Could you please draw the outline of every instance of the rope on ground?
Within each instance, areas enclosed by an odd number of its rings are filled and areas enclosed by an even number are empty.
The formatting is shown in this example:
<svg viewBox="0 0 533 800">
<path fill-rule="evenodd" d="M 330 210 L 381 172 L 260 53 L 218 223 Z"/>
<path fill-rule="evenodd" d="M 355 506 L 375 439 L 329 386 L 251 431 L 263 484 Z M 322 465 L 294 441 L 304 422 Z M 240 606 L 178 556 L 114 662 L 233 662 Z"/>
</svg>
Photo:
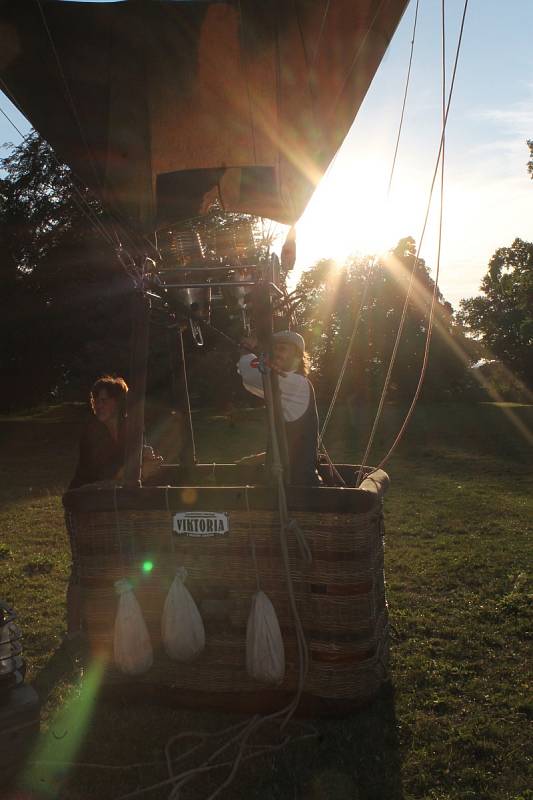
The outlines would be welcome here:
<svg viewBox="0 0 533 800">
<path fill-rule="evenodd" d="M 66 768 L 93 769 L 116 771 L 126 771 L 131 769 L 140 768 L 158 767 L 166 764 L 166 761 L 161 761 L 143 762 L 130 764 L 120 765 L 87 762 L 65 761 L 44 760 L 28 761 L 28 766 L 48 766 Z"/>
<path fill-rule="evenodd" d="M 132 800 L 155 789 L 172 786 L 168 800 L 179 800 L 182 787 L 196 778 L 221 769 L 229 769 L 228 775 L 205 800 L 215 800 L 233 781 L 241 764 L 248 760 L 280 750 L 292 742 L 317 737 L 318 733 L 314 727 L 308 726 L 300 736 L 289 735 L 286 730 L 300 702 L 309 668 L 309 654 L 302 623 L 297 606 L 291 571 L 287 533 L 292 530 L 300 547 L 302 557 L 309 562 L 311 554 L 303 533 L 289 515 L 274 415 L 271 375 L 268 370 L 264 376 L 264 391 L 272 442 L 272 470 L 276 480 L 280 526 L 280 543 L 287 590 L 295 627 L 298 652 L 298 679 L 296 692 L 291 701 L 281 709 L 265 716 L 258 715 L 220 731 L 205 733 L 193 731 L 184 731 L 170 738 L 165 746 L 165 753 L 169 778 L 123 795 L 116 800 Z M 174 767 L 200 750 L 207 740 L 215 737 L 225 739 L 224 743 L 199 765 L 176 774 Z M 270 723 L 276 723 L 283 740 L 276 744 L 254 745 L 250 743 L 251 738 Z M 199 740 L 176 759 L 172 758 L 172 748 L 176 742 L 187 738 Z M 217 761 L 232 747 L 238 748 L 232 760 Z M 246 504 L 249 509 L 248 495 L 246 491 Z"/>
</svg>

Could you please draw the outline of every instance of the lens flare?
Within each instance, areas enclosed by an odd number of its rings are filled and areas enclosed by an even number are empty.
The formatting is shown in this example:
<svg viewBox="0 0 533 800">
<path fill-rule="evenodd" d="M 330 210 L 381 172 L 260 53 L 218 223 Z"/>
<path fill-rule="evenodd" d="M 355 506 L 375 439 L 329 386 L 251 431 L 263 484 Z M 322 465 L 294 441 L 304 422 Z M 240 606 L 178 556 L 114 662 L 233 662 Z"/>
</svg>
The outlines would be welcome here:
<svg viewBox="0 0 533 800">
<path fill-rule="evenodd" d="M 40 797 L 56 798 L 82 745 L 92 716 L 105 667 L 105 659 L 99 658 L 94 660 L 86 672 L 82 682 L 71 689 L 64 703 L 60 706 L 49 725 L 48 731 L 42 735 L 30 760 L 27 772 L 22 777 L 22 788 L 31 792 L 38 792 Z"/>
</svg>

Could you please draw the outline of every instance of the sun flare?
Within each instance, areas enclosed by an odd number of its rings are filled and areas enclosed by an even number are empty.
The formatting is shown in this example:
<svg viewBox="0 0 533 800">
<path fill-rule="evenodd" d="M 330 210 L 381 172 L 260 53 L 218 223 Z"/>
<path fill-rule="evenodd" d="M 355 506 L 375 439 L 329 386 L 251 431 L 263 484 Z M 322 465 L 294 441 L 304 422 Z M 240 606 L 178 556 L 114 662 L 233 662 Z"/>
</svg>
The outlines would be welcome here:
<svg viewBox="0 0 533 800">
<path fill-rule="evenodd" d="M 343 170 L 335 163 L 320 183 L 297 226 L 298 236 L 298 250 L 297 273 L 309 268 L 320 258 L 331 258 L 341 264 L 352 254 L 375 255 L 379 256 L 394 247 L 400 238 L 410 235 L 418 238 L 424 217 L 424 206 L 427 201 L 427 186 L 424 193 L 422 177 L 406 170 L 396 173 L 391 192 L 387 194 L 391 164 L 370 151 L 354 155 L 349 162 L 349 168 Z"/>
</svg>

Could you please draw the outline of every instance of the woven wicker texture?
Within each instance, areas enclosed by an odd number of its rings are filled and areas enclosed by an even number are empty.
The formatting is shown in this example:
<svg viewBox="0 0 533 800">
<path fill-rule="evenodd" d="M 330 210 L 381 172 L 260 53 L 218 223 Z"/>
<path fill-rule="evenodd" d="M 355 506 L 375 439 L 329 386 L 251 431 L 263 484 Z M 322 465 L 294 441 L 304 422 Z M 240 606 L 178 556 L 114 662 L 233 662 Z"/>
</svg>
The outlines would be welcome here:
<svg viewBox="0 0 533 800">
<path fill-rule="evenodd" d="M 155 660 L 153 668 L 138 680 L 185 689 L 213 692 L 253 692 L 264 687 L 249 678 L 245 669 L 245 631 L 252 597 L 258 585 L 268 594 L 278 615 L 286 652 L 286 676 L 280 690 L 291 691 L 297 686 L 298 662 L 294 624 L 289 607 L 279 541 L 280 529 L 277 513 L 262 511 L 229 511 L 230 530 L 227 535 L 211 537 L 176 536 L 172 530 L 172 511 L 121 511 L 115 512 L 78 512 L 73 515 L 84 603 L 84 614 L 92 651 L 111 653 L 116 604 L 113 582 L 125 576 L 132 581 L 154 644 Z M 298 606 L 310 652 L 310 667 L 304 692 L 323 698 L 366 700 L 373 696 L 385 676 L 388 654 L 388 629 L 383 570 L 383 528 L 380 502 L 373 511 L 364 514 L 302 513 L 292 514 L 305 536 L 313 557 L 309 565 L 302 560 L 294 532 L 288 531 L 291 569 Z M 206 651 L 192 664 L 171 662 L 162 651 L 160 639 L 161 616 L 166 594 L 179 565 L 188 569 L 187 586 L 198 606 L 206 628 Z M 125 680 L 111 667 L 107 673 L 107 681 Z M 149 559 L 154 568 L 145 575 L 141 565 Z M 252 555 L 252 541 L 255 548 L 257 570 Z"/>
</svg>

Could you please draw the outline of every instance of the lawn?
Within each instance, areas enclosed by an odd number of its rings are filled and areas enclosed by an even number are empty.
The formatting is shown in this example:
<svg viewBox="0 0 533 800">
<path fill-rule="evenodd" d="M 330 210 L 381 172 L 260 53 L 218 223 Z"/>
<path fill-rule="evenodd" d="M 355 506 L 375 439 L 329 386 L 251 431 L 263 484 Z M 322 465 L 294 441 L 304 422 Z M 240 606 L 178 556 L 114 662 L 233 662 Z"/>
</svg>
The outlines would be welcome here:
<svg viewBox="0 0 533 800">
<path fill-rule="evenodd" d="M 307 800 L 533 800 L 531 669 L 531 525 L 533 514 L 530 443 L 525 439 L 524 426 L 533 428 L 533 407 L 475 404 L 419 406 L 405 441 L 387 468 L 393 482 L 386 503 L 386 572 L 392 631 L 391 680 L 371 706 L 345 719 L 315 722 L 319 735 L 244 765 L 226 798 Z M 83 405 L 67 405 L 0 419 L 0 596 L 15 606 L 24 630 L 28 675 L 43 699 L 42 736 L 35 759 L 94 765 L 27 767 L 32 780 L 49 797 L 108 800 L 165 778 L 163 748 L 168 738 L 183 729 L 218 730 L 233 721 L 226 716 L 144 704 L 118 705 L 90 699 L 92 675 L 60 646 L 65 624 L 64 597 L 70 556 L 62 517 L 61 494 L 73 470 L 78 436 L 85 414 Z M 222 416 L 196 415 L 199 459 L 230 461 L 261 447 L 261 409 L 239 413 L 236 427 Z M 371 414 L 340 412 L 327 435 L 328 449 L 336 461 L 356 461 L 363 451 Z M 393 439 L 403 410 L 389 405 L 375 446 L 374 464 Z M 183 793 L 183 798 L 206 798 L 206 784 Z M 148 762 L 153 764 L 128 770 L 101 768 Z M 160 789 L 142 797 L 167 798 L 168 790 Z"/>
</svg>

